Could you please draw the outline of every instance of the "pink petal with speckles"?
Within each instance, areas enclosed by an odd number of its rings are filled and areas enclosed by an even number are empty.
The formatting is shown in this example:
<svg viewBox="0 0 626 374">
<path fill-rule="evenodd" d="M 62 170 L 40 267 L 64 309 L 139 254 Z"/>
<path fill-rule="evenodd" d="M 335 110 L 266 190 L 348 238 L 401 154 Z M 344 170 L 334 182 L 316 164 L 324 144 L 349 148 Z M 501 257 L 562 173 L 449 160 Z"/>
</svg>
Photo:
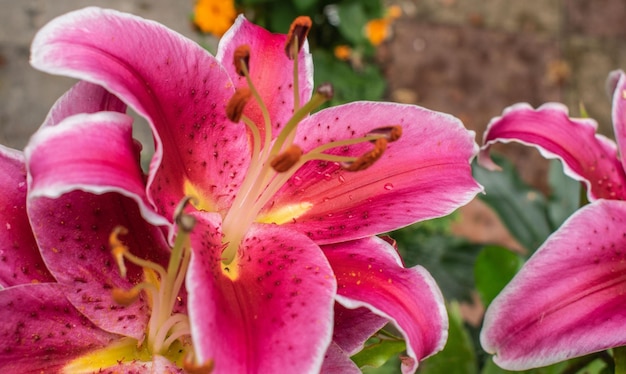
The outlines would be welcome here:
<svg viewBox="0 0 626 374">
<path fill-rule="evenodd" d="M 566 174 L 574 179 L 585 182 L 588 192 L 588 196 L 591 201 L 601 198 L 618 199 L 626 199 L 626 175 L 620 161 L 617 157 L 617 149 L 614 142 L 596 133 L 597 123 L 591 119 L 569 119 L 567 108 L 561 104 L 548 103 L 535 110 L 527 104 L 517 104 L 505 109 L 502 116 L 492 119 L 484 135 L 484 144 L 479 155 L 479 161 L 482 165 L 491 169 L 498 169 L 489 156 L 489 148 L 497 142 L 517 142 L 536 147 L 546 158 L 557 158 L 562 160 Z"/>
<path fill-rule="evenodd" d="M 354 309 L 347 308 L 338 303 L 335 306 L 335 325 L 333 333 L 333 341 L 344 351 L 351 355 L 355 354 L 362 350 L 366 341 L 388 323 L 387 319 L 380 316 L 363 307 Z"/>
<path fill-rule="evenodd" d="M 225 117 L 225 105 L 234 92 L 234 87 L 227 73 L 216 59 L 197 44 L 157 23 L 124 13 L 96 8 L 87 8 L 66 14 L 52 21 L 37 34 L 32 46 L 31 64 L 35 67 L 46 72 L 74 77 L 100 85 L 117 96 L 150 122 L 155 134 L 156 152 L 151 164 L 148 184 L 151 198 L 159 213 L 171 218 L 174 207 L 184 194 L 184 185 L 187 180 L 200 191 L 216 211 L 228 206 L 249 162 L 248 139 L 244 125 L 231 124 Z"/>
<path fill-rule="evenodd" d="M 249 66 L 251 79 L 262 100 L 269 111 L 274 137 L 292 115 L 294 108 L 294 93 L 295 87 L 293 83 L 294 62 L 287 58 L 285 51 L 286 35 L 282 34 L 274 34 L 246 20 L 244 16 L 240 15 L 233 25 L 220 41 L 216 57 L 223 65 L 235 83 L 235 87 L 248 87 L 246 79 L 236 74 L 233 59 L 235 49 L 242 45 L 250 45 L 250 57 Z M 308 50 L 308 42 L 300 52 L 298 61 L 299 81 L 299 98 L 301 106 L 310 99 L 313 86 L 313 66 L 312 57 Z M 264 120 L 259 105 L 252 99 L 246 106 L 244 114 L 253 120 L 259 126 L 262 138 L 264 135 Z"/>
<path fill-rule="evenodd" d="M 380 160 L 365 171 L 347 172 L 336 163 L 330 162 L 310 161 L 299 170 L 268 205 L 274 209 L 293 204 L 309 203 L 313 206 L 303 215 L 285 225 L 305 233 L 318 243 L 331 243 L 360 238 L 396 229 L 415 222 L 448 214 L 471 200 L 482 188 L 472 177 L 470 163 L 477 151 L 473 132 L 467 131 L 459 120 L 451 116 L 415 106 L 389 103 L 357 102 L 323 110 L 304 120 L 299 127 L 295 141 L 305 152 L 330 141 L 363 136 L 373 129 L 394 125 L 401 125 L 404 133 L 399 140 L 390 144 Z M 334 154 L 358 156 L 372 149 L 371 143 L 335 149 Z"/>
<path fill-rule="evenodd" d="M 55 280 L 48 271 L 41 257 L 29 223 L 26 208 L 26 172 L 22 152 L 0 146 L 0 191 L 3 191 L 0 195 L 0 286 L 5 287 L 34 282 L 52 282 Z"/>
<path fill-rule="evenodd" d="M 487 310 L 481 335 L 481 343 L 486 351 L 495 354 L 494 361 L 501 367 L 512 370 L 523 370 L 546 365 L 614 347 L 626 345 L 626 312 L 623 307 L 626 302 L 626 201 L 599 200 L 582 208 L 567 220 L 543 245 L 492 303 Z"/>
<path fill-rule="evenodd" d="M 168 221 L 153 210 L 146 198 L 144 179 L 135 145 L 132 138 L 131 118 L 123 114 L 115 112 L 99 112 L 92 114 L 80 114 L 69 117 L 52 127 L 44 127 L 34 134 L 25 150 L 29 174 L 29 198 L 44 196 L 54 198 L 70 191 L 81 190 L 97 194 L 112 192 L 120 193 L 137 201 L 145 218 L 156 225 L 167 225 Z"/>
<path fill-rule="evenodd" d="M 332 267 L 337 279 L 337 301 L 349 308 L 365 307 L 392 322 L 405 337 L 407 344 L 407 353 L 411 359 L 403 360 L 402 373 L 415 373 L 419 361 L 436 353 L 442 349 L 447 339 L 448 320 L 442 295 L 434 280 L 424 268 L 418 266 L 407 269 L 402 266 L 401 260 L 395 249 L 383 239 L 374 237 L 366 239 L 322 247 Z"/>
<path fill-rule="evenodd" d="M 5 373 L 30 373 L 57 372 L 68 362 L 92 350 L 104 347 L 119 337 L 99 329 L 76 310 L 67 300 L 64 295 L 63 286 L 51 283 L 22 285 L 0 290 L 0 358 L 0 369 Z"/>
<path fill-rule="evenodd" d="M 223 274 L 220 266 L 222 250 L 219 215 L 197 214 L 198 224 L 192 233 L 192 245 L 194 251 L 186 282 L 189 295 L 189 312 L 196 355 L 200 363 L 212 358 L 215 363 L 215 373 L 252 372 L 267 373 L 283 372 L 294 373 L 319 372 L 332 335 L 333 309 L 336 283 L 329 265 L 319 247 L 301 234 L 274 225 L 254 225 L 249 231 L 240 249 L 238 264 L 232 264 L 230 271 L 240 274 L 235 281 Z"/>
<path fill-rule="evenodd" d="M 128 263 L 128 278 L 121 277 L 110 248 L 109 236 L 116 226 L 120 225 L 128 228 L 129 234 L 121 238 L 134 255 L 166 266 L 169 255 L 169 250 L 162 231 L 143 220 L 135 201 L 116 193 L 97 195 L 81 191 L 72 191 L 64 194 L 57 198 L 38 197 L 29 200 L 28 211 L 33 229 L 43 257 L 48 267 L 59 283 L 66 286 L 68 300 L 101 329 L 142 340 L 149 314 L 149 305 L 147 300 L 142 297 L 128 307 L 119 306 L 113 299 L 111 293 L 113 288 L 129 289 L 139 282 L 143 280 L 143 270 Z"/>
<path fill-rule="evenodd" d="M 343 350 L 334 342 L 332 342 L 329 347 L 325 355 L 323 364 L 320 373 L 323 374 L 361 374 L 362 372 L 354 362 L 350 358 L 347 353 Z"/>
</svg>

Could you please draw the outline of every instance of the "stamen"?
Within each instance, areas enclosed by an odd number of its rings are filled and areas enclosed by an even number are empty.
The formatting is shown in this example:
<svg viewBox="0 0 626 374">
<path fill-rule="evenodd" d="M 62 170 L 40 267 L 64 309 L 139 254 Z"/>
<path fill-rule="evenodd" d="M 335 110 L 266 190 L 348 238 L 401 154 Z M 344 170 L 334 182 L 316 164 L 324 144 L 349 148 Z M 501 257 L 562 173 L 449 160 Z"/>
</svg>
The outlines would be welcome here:
<svg viewBox="0 0 626 374">
<path fill-rule="evenodd" d="M 238 75 L 243 77 L 249 69 L 250 49 L 250 45 L 240 45 L 235 49 L 234 56 L 234 63 L 235 69 Z"/>
<path fill-rule="evenodd" d="M 397 140 L 401 137 L 402 133 L 402 127 L 398 125 L 390 126 L 378 128 L 370 131 L 367 135 L 383 135 L 389 142 L 393 142 Z"/>
<path fill-rule="evenodd" d="M 290 27 L 289 31 L 287 35 L 287 41 L 285 47 L 285 52 L 288 58 L 292 60 L 296 58 L 301 49 L 308 34 L 308 33 L 312 26 L 312 22 L 310 17 L 306 16 L 298 16 L 292 23 Z"/>
<path fill-rule="evenodd" d="M 143 282 L 128 290 L 126 290 L 119 288 L 114 288 L 112 291 L 112 296 L 115 302 L 119 304 L 124 306 L 128 306 L 132 304 L 140 295 L 142 291 L 147 290 L 152 293 L 153 297 L 159 294 L 154 284 Z"/>
<path fill-rule="evenodd" d="M 388 141 L 384 138 L 380 138 L 375 141 L 374 149 L 366 153 L 353 162 L 346 162 L 341 164 L 343 168 L 349 171 L 360 171 L 364 170 L 368 168 L 376 162 L 383 154 L 387 147 Z"/>
<path fill-rule="evenodd" d="M 122 277 L 124 278 L 126 277 L 127 269 L 124 262 L 124 254 L 129 250 L 119 239 L 119 235 L 126 235 L 129 231 L 124 227 L 120 226 L 116 226 L 109 236 L 109 241 L 112 253 L 116 261 Z"/>
<path fill-rule="evenodd" d="M 238 88 L 227 104 L 226 109 L 226 114 L 228 119 L 235 123 L 240 121 L 245 107 L 252 95 L 250 89 L 244 87 L 242 88 Z"/>
<path fill-rule="evenodd" d="M 271 162 L 271 166 L 275 171 L 280 173 L 284 172 L 288 170 L 299 161 L 302 155 L 302 150 L 299 146 L 295 145 L 291 145 L 288 149 L 276 156 Z"/>
</svg>

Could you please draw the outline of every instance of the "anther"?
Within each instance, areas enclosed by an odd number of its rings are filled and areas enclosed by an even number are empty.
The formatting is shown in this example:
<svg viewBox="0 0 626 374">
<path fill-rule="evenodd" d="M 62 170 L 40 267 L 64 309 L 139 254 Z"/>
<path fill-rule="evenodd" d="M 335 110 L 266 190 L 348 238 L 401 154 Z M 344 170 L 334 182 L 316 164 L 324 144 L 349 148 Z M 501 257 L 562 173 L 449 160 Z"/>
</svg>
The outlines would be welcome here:
<svg viewBox="0 0 626 374">
<path fill-rule="evenodd" d="M 292 23 L 290 27 L 289 31 L 287 35 L 287 42 L 285 46 L 285 51 L 288 58 L 292 60 L 296 58 L 301 49 L 308 34 L 308 33 L 312 26 L 312 22 L 310 17 L 306 16 L 298 16 Z"/>
<path fill-rule="evenodd" d="M 139 296 L 142 290 L 141 288 L 133 288 L 126 290 L 119 288 L 114 288 L 112 291 L 112 296 L 114 301 L 119 304 L 123 306 L 128 306 L 132 304 Z"/>
<path fill-rule="evenodd" d="M 234 54 L 234 64 L 236 72 L 240 76 L 245 76 L 245 73 L 249 71 L 250 47 L 249 45 L 240 45 L 235 49 Z M 245 71 L 244 69 L 245 66 Z"/>
<path fill-rule="evenodd" d="M 321 95 L 325 98 L 323 99 L 329 100 L 333 98 L 334 94 L 334 89 L 331 83 L 323 83 L 316 90 L 317 94 Z"/>
<path fill-rule="evenodd" d="M 188 233 L 193 229 L 196 223 L 196 219 L 192 216 L 184 213 L 184 208 L 188 205 L 190 201 L 195 204 L 197 200 L 193 197 L 189 196 L 185 196 L 181 201 L 176 208 L 174 212 L 174 219 L 178 227 L 183 231 Z"/>
<path fill-rule="evenodd" d="M 243 113 L 245 106 L 251 97 L 251 93 L 250 89 L 243 87 L 237 89 L 227 104 L 226 108 L 226 112 L 227 118 L 233 122 L 239 122 Z"/>
<path fill-rule="evenodd" d="M 125 227 L 121 226 L 116 226 L 109 236 L 109 242 L 111 249 L 111 251 L 116 261 L 122 277 L 126 277 L 127 270 L 124 261 L 124 255 L 129 249 L 123 244 L 119 238 L 119 235 L 125 235 L 129 232 Z"/>
<path fill-rule="evenodd" d="M 383 135 L 387 141 L 392 142 L 396 141 L 401 137 L 402 133 L 402 127 L 398 125 L 390 126 L 378 128 L 370 131 L 367 135 Z"/>
<path fill-rule="evenodd" d="M 341 165 L 345 170 L 352 171 L 360 171 L 364 170 L 368 168 L 376 162 L 383 154 L 387 147 L 388 141 L 384 138 L 380 138 L 375 141 L 374 149 L 366 153 L 353 162 L 346 162 Z"/>
<path fill-rule="evenodd" d="M 295 145 L 291 145 L 288 149 L 281 153 L 276 156 L 271 162 L 271 167 L 276 171 L 280 173 L 288 170 L 299 161 L 302 155 L 302 150 L 299 146 Z"/>
</svg>

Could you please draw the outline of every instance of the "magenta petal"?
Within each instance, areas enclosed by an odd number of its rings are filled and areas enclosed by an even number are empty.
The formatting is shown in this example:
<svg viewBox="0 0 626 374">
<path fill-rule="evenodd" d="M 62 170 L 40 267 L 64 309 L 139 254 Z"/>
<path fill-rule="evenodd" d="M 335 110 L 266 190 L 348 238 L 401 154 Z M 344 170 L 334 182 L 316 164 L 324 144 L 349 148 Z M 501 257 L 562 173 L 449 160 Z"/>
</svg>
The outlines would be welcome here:
<svg viewBox="0 0 626 374">
<path fill-rule="evenodd" d="M 109 236 L 116 226 L 120 225 L 128 228 L 129 234 L 121 237 L 134 255 L 165 265 L 169 256 L 169 249 L 160 229 L 143 220 L 135 201 L 115 193 L 96 195 L 80 191 L 75 191 L 64 194 L 57 198 L 38 197 L 29 200 L 28 210 L 34 232 L 46 264 L 59 283 L 65 285 L 68 291 L 66 295 L 72 304 L 98 326 L 105 330 L 132 337 L 141 341 L 149 315 L 148 301 L 142 298 L 127 307 L 120 306 L 113 300 L 111 292 L 114 287 L 128 289 L 142 280 L 143 270 L 128 263 L 128 279 L 121 278 L 110 248 Z"/>
<path fill-rule="evenodd" d="M 277 226 L 267 225 L 254 225 L 249 231 L 240 250 L 238 264 L 229 271 L 240 274 L 235 281 L 223 274 L 220 264 L 222 246 L 218 215 L 197 215 L 199 223 L 192 233 L 194 252 L 187 278 L 188 304 L 195 350 L 199 361 L 215 360 L 215 373 L 257 372 L 262 373 L 296 373 L 319 372 L 325 353 L 331 341 L 334 297 L 336 289 L 336 283 L 329 265 L 320 248 L 304 236 Z"/>
<path fill-rule="evenodd" d="M 93 114 L 79 114 L 67 118 L 57 125 L 40 129 L 31 139 L 25 151 L 30 177 L 29 194 L 31 198 L 40 196 L 57 197 L 64 193 L 78 189 L 98 194 L 109 192 L 116 192 L 134 199 L 140 204 L 143 216 L 154 224 L 167 225 L 168 221 L 154 211 L 150 206 L 145 195 L 144 177 L 139 164 L 138 156 L 132 137 L 131 118 L 124 114 L 113 112 L 100 112 Z"/>
<path fill-rule="evenodd" d="M 626 312 L 623 307 L 626 302 L 626 201 L 598 200 L 575 213 L 563 226 L 550 237 L 488 308 L 481 334 L 481 342 L 485 350 L 496 355 L 494 359 L 497 364 L 508 369 L 519 370 L 542 366 L 613 347 L 626 345 Z"/>
<path fill-rule="evenodd" d="M 424 268 L 418 266 L 408 269 L 403 268 L 399 255 L 392 246 L 380 238 L 373 237 L 366 239 L 322 247 L 337 277 L 338 291 L 337 301 L 349 308 L 366 307 L 375 313 L 388 319 L 401 331 L 407 342 L 407 353 L 411 359 L 405 360 L 402 369 L 403 373 L 414 373 L 419 361 L 441 350 L 446 342 L 447 336 L 448 321 L 443 298 L 434 280 Z"/>
<path fill-rule="evenodd" d="M 26 208 L 26 172 L 22 152 L 0 146 L 0 192 L 0 231 L 0 286 L 4 287 L 33 282 L 51 282 L 55 280 L 48 271 L 41 257 L 29 223 Z"/>
<path fill-rule="evenodd" d="M 359 374 L 362 372 L 358 367 L 350 358 L 347 353 L 343 350 L 334 342 L 332 342 L 329 347 L 325 355 L 323 364 L 320 373 L 323 374 Z"/>
<path fill-rule="evenodd" d="M 341 349 L 351 355 L 355 354 L 361 350 L 368 339 L 387 324 L 387 319 L 380 316 L 363 307 L 354 309 L 347 308 L 338 303 L 335 306 L 335 325 L 333 333 L 333 342 L 337 344 Z"/>
<path fill-rule="evenodd" d="M 66 299 L 61 285 L 49 283 L 22 285 L 0 290 L 0 297 L 0 367 L 3 373 L 30 373 L 57 372 L 71 360 L 89 351 L 106 346 L 118 336 L 99 329 L 78 312 Z"/>
<path fill-rule="evenodd" d="M 138 113 L 148 119 L 155 133 L 156 149 L 148 182 L 154 203 L 163 216 L 171 217 L 174 207 L 184 195 L 184 185 L 187 180 L 196 187 L 205 186 L 208 179 L 212 184 L 201 192 L 216 210 L 224 209 L 230 202 L 235 186 L 240 184 L 249 161 L 248 140 L 244 125 L 231 124 L 225 117 L 225 105 L 234 92 L 230 79 L 217 60 L 197 44 L 155 22 L 115 11 L 96 8 L 87 8 L 60 16 L 41 29 L 33 41 L 31 62 L 33 66 L 46 72 L 74 77 L 100 85 L 121 99 Z"/>
<path fill-rule="evenodd" d="M 498 168 L 489 157 L 489 148 L 493 143 L 515 141 L 538 148 L 545 157 L 562 159 L 566 173 L 571 177 L 587 184 L 589 199 L 594 200 L 599 198 L 622 199 L 626 198 L 626 175 L 618 158 L 615 143 L 596 133 L 597 123 L 591 119 L 569 119 L 567 108 L 559 103 L 546 104 L 535 110 L 527 104 L 517 104 L 506 109 L 501 117 L 493 118 L 484 135 L 484 145 L 479 155 L 479 163 L 491 169 Z"/>
<path fill-rule="evenodd" d="M 248 21 L 244 16 L 240 14 L 233 26 L 221 39 L 216 57 L 223 65 L 234 82 L 236 87 L 248 87 L 246 79 L 236 74 L 233 58 L 235 49 L 242 45 L 250 45 L 250 75 L 256 89 L 259 93 L 270 114 L 274 136 L 292 115 L 294 108 L 293 61 L 289 60 L 285 52 L 286 34 L 274 34 Z M 310 99 L 313 86 L 313 66 L 312 57 L 308 50 L 306 43 L 299 55 L 299 94 L 300 106 Z M 244 113 L 256 123 L 264 135 L 264 120 L 258 104 L 252 99 L 246 106 Z"/>
<path fill-rule="evenodd" d="M 126 111 L 126 105 L 113 95 L 101 87 L 87 82 L 81 81 L 75 85 L 59 99 L 55 103 L 44 122 L 43 127 L 47 127 L 56 125 L 64 119 L 72 115 L 84 113 L 94 113 L 102 111 L 111 111 L 123 113 Z"/>
<path fill-rule="evenodd" d="M 343 171 L 337 163 L 312 161 L 304 165 L 268 206 L 280 208 L 286 205 L 306 203 L 313 204 L 309 211 L 292 222 L 285 224 L 305 233 L 317 242 L 324 244 L 360 238 L 392 230 L 418 221 L 446 215 L 468 202 L 482 189 L 472 177 L 470 162 L 478 151 L 473 132 L 467 131 L 459 120 L 451 116 L 410 105 L 385 103 L 357 102 L 320 111 L 301 122 L 295 142 L 306 151 L 330 141 L 359 137 L 376 128 L 399 124 L 403 129 L 403 135 L 398 141 L 390 143 L 383 157 L 367 170 L 358 172 Z M 336 149 L 334 154 L 359 156 L 373 148 L 370 143 Z"/>
</svg>

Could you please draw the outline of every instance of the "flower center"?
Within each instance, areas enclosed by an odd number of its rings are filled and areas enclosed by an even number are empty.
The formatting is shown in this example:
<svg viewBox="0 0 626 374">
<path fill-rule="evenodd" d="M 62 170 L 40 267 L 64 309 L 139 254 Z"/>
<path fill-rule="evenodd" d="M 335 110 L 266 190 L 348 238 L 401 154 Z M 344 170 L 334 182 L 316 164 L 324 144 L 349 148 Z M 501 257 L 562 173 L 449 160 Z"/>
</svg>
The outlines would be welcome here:
<svg viewBox="0 0 626 374">
<path fill-rule="evenodd" d="M 309 17 L 299 17 L 293 23 L 287 38 L 285 53 L 293 62 L 293 114 L 273 141 L 272 136 L 272 125 L 269 111 L 255 87 L 249 75 L 250 48 L 245 45 L 235 49 L 234 62 L 237 73 L 246 79 L 247 87 L 237 89 L 227 105 L 227 116 L 233 122 L 243 122 L 248 128 L 251 135 L 252 145 L 251 164 L 234 200 L 232 205 L 224 216 L 222 229 L 225 248 L 222 257 L 222 268 L 225 274 L 233 279 L 237 277 L 236 264 L 239 246 L 252 222 L 281 224 L 292 221 L 307 212 L 313 205 L 308 202 L 274 208 L 269 215 L 260 216 L 261 211 L 285 183 L 308 161 L 317 160 L 336 162 L 347 171 L 358 171 L 366 169 L 381 157 L 389 142 L 397 140 L 401 134 L 401 127 L 395 126 L 374 129 L 362 137 L 333 141 L 317 147 L 305 153 L 294 141 L 298 124 L 315 110 L 332 97 L 333 91 L 331 84 L 322 84 L 307 103 L 300 107 L 298 56 L 311 24 Z M 363 143 L 373 143 L 373 149 L 362 156 L 343 156 L 327 153 L 328 150 Z M 251 98 L 257 102 L 261 110 L 265 137 L 261 139 L 260 126 L 244 114 L 245 105 Z"/>
</svg>

